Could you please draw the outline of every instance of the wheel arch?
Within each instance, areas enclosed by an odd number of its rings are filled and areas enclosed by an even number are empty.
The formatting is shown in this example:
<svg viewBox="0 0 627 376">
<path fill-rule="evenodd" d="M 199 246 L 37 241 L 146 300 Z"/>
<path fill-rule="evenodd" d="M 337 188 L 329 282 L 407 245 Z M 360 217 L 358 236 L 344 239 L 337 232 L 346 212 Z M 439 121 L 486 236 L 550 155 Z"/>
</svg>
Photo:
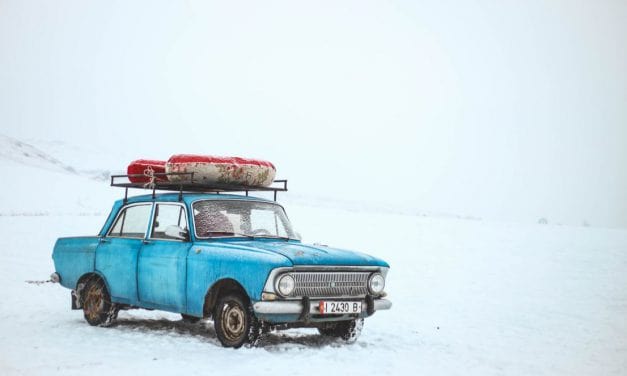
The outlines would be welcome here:
<svg viewBox="0 0 627 376">
<path fill-rule="evenodd" d="M 73 308 L 81 308 L 82 304 L 81 294 L 84 287 L 89 281 L 98 279 L 102 281 L 109 292 L 111 292 L 107 281 L 105 277 L 96 271 L 92 271 L 84 274 L 80 276 L 72 293 L 72 302 Z"/>
<path fill-rule="evenodd" d="M 232 278 L 223 278 L 214 283 L 208 290 L 205 297 L 203 308 L 203 316 L 207 317 L 211 316 L 219 297 L 227 293 L 236 293 L 241 294 L 244 299 L 248 302 L 250 302 L 250 298 L 246 290 L 240 282 Z"/>
</svg>

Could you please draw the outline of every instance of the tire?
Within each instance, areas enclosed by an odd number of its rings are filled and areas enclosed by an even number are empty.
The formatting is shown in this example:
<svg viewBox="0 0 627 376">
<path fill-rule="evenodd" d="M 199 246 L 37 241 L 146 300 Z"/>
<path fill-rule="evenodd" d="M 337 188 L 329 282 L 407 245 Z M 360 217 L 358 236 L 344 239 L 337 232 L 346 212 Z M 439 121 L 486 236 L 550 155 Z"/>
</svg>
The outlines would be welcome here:
<svg viewBox="0 0 627 376">
<path fill-rule="evenodd" d="M 318 327 L 318 330 L 321 335 L 332 337 L 339 338 L 349 343 L 355 342 L 359 336 L 363 327 L 364 321 L 363 317 L 361 319 L 333 322 L 335 323 L 329 323 L 323 326 Z"/>
<path fill-rule="evenodd" d="M 104 326 L 110 324 L 112 320 L 116 318 L 117 314 L 116 306 L 111 302 L 110 295 L 102 279 L 96 278 L 88 281 L 81 292 L 81 302 L 85 319 L 91 326 Z"/>
<path fill-rule="evenodd" d="M 216 334 L 222 346 L 227 347 L 238 348 L 245 344 L 255 346 L 260 337 L 261 333 L 261 324 L 255 316 L 249 301 L 240 294 L 235 293 L 231 293 L 221 297 L 218 301 L 213 316 Z"/>
<path fill-rule="evenodd" d="M 184 322 L 189 324 L 193 324 L 198 323 L 201 319 L 197 317 L 185 314 L 181 314 L 182 320 Z"/>
</svg>

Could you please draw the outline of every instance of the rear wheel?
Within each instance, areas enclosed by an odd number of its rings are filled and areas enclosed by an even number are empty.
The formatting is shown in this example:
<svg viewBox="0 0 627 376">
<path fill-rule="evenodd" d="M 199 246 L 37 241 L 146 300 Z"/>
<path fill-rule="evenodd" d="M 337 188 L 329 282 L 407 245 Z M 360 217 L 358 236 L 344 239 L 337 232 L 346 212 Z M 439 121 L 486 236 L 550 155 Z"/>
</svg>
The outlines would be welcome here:
<svg viewBox="0 0 627 376">
<path fill-rule="evenodd" d="M 117 315 L 117 308 L 111 301 L 109 293 L 102 279 L 93 279 L 87 282 L 81 293 L 82 305 L 85 319 L 91 326 L 104 325 L 108 325 Z"/>
<path fill-rule="evenodd" d="M 231 293 L 224 296 L 219 299 L 213 315 L 216 334 L 219 340 L 224 347 L 229 347 L 238 348 L 245 344 L 255 345 L 261 334 L 261 326 L 259 321 L 254 315 L 251 304 L 240 294 L 235 294 Z"/>
<path fill-rule="evenodd" d="M 360 319 L 334 322 L 332 323 L 327 323 L 322 326 L 318 327 L 318 330 L 321 335 L 340 338 L 345 341 L 351 343 L 355 342 L 359 336 L 363 327 L 364 319 L 362 318 Z"/>
</svg>

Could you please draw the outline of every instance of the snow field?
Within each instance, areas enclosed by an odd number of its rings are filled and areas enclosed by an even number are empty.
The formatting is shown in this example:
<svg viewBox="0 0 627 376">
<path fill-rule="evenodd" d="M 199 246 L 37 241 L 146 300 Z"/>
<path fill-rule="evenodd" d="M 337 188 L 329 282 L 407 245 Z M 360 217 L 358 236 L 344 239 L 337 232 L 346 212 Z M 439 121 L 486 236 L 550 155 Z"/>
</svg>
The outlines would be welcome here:
<svg viewBox="0 0 627 376">
<path fill-rule="evenodd" d="M 399 214 L 335 202 L 331 206 L 317 198 L 292 197 L 288 194 L 278 195 L 296 229 L 306 241 L 362 251 L 385 259 L 391 264 L 386 290 L 394 305 L 390 311 L 381 311 L 366 320 L 362 335 L 353 346 L 318 336 L 316 330 L 302 329 L 273 333 L 256 348 L 225 349 L 220 346 L 210 321 L 194 325 L 184 324 L 176 314 L 140 310 L 121 312 L 118 321 L 110 328 L 91 327 L 83 320 L 81 311 L 70 311 L 70 291 L 52 283 L 34 284 L 25 281 L 46 281 L 53 270 L 51 254 L 55 240 L 60 236 L 91 235 L 98 233 L 115 199 L 122 198 L 123 191 L 48 163 L 49 157 L 30 161 L 0 160 L 3 175 L 12 177 L 0 199 L 0 375 L 64 375 L 209 374 L 218 372 L 222 375 L 316 374 L 527 375 L 627 375 L 627 230 L 559 226 L 501 224 L 484 221 Z"/>
<path fill-rule="evenodd" d="M 624 374 L 627 369 L 627 295 L 624 290 L 627 280 L 627 231 L 565 227 L 502 225 L 482 222 L 348 211 L 286 205 L 292 220 L 308 242 L 327 240 L 329 245 L 358 249 L 386 258 L 391 265 L 386 288 L 394 305 L 392 310 L 379 312 L 366 321 L 361 338 L 352 346 L 318 336 L 315 330 L 303 329 L 272 333 L 258 348 L 233 350 L 220 347 L 210 322 L 190 326 L 180 321 L 178 315 L 155 311 L 123 311 L 117 323 L 111 328 L 90 327 L 83 319 L 81 311 L 70 311 L 69 291 L 55 284 L 31 284 L 24 281 L 46 279 L 53 269 L 50 253 L 56 237 L 75 234 L 93 234 L 99 230 L 105 216 L 44 216 L 0 217 L 2 259 L 0 263 L 0 368 L 7 374 L 37 375 L 42 374 L 133 374 L 140 370 L 157 374 L 177 372 L 236 374 L 246 373 L 306 375 L 323 372 L 403 374 L 520 375 Z"/>
</svg>

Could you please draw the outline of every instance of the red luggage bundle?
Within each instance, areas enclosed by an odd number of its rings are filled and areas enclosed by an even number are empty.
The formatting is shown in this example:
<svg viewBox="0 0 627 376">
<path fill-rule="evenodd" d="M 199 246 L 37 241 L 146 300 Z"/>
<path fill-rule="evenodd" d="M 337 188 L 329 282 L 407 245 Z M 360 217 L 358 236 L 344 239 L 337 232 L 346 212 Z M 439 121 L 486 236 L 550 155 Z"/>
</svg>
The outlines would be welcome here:
<svg viewBox="0 0 627 376">
<path fill-rule="evenodd" d="M 266 187 L 271 185 L 276 175 L 276 170 L 273 164 L 264 160 L 236 157 L 223 157 L 203 155 L 179 154 L 169 158 L 167 162 L 163 161 L 142 159 L 131 162 L 127 169 L 131 183 L 150 183 L 154 173 L 160 174 L 164 173 L 173 175 L 155 176 L 154 182 L 175 182 L 192 183 L 190 175 L 176 175 L 176 173 L 193 173 L 193 183 L 210 185 L 215 184 L 234 185 L 256 187 Z"/>
<path fill-rule="evenodd" d="M 164 161 L 142 159 L 131 162 L 127 168 L 127 173 L 129 176 L 129 181 L 133 183 L 149 183 L 154 173 L 166 173 L 165 168 L 166 162 Z M 155 182 L 164 182 L 169 180 L 164 176 L 155 176 Z M 133 175 L 143 175 L 141 176 L 131 176 Z"/>
</svg>

